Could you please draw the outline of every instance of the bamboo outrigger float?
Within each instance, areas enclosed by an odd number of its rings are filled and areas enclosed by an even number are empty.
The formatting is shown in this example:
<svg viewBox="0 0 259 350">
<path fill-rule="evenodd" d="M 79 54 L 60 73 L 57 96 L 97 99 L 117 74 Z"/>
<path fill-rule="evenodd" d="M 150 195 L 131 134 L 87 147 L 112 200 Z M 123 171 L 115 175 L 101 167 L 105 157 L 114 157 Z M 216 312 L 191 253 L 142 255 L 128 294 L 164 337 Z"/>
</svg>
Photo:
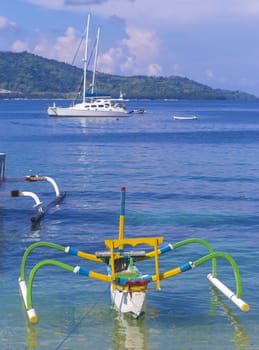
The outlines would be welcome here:
<svg viewBox="0 0 259 350">
<path fill-rule="evenodd" d="M 146 297 L 149 284 L 153 282 L 156 283 L 156 289 L 160 289 L 161 281 L 192 269 L 211 260 L 212 264 L 212 271 L 207 277 L 209 281 L 237 306 L 246 313 L 250 308 L 248 304 L 242 300 L 242 284 L 238 266 L 234 259 L 228 254 L 221 252 L 215 252 L 209 243 L 202 239 L 194 238 L 184 240 L 177 243 L 159 247 L 163 241 L 163 237 L 124 238 L 125 206 L 125 188 L 121 187 L 121 209 L 119 227 L 119 235 L 118 239 L 108 240 L 104 241 L 107 251 L 92 254 L 75 249 L 48 242 L 39 242 L 31 245 L 25 252 L 22 260 L 19 281 L 19 285 L 29 321 L 34 324 L 38 322 L 38 318 L 32 302 L 32 289 L 35 276 L 39 269 L 45 266 L 53 265 L 67 271 L 105 282 L 111 284 L 111 299 L 114 306 L 119 312 L 126 314 L 131 314 L 134 318 L 138 318 L 145 311 Z M 45 247 L 57 250 L 66 254 L 70 254 L 86 260 L 100 263 L 104 263 L 107 267 L 107 274 L 98 273 L 79 266 L 72 266 L 57 260 L 45 260 L 41 261 L 34 266 L 29 275 L 28 283 L 26 283 L 25 273 L 28 255 L 35 249 L 41 247 Z M 208 249 L 208 254 L 200 258 L 193 262 L 187 262 L 180 266 L 169 270 L 165 272 L 160 272 L 159 265 L 159 256 L 189 244 L 199 244 Z M 232 266 L 236 283 L 236 293 L 232 291 L 217 278 L 216 261 L 219 258 L 223 258 Z M 155 271 L 153 275 L 143 274 L 142 275 L 135 264 L 148 259 L 154 259 L 155 265 Z M 150 251 L 126 251 L 125 246 L 134 247 L 138 245 L 151 247 Z"/>
</svg>

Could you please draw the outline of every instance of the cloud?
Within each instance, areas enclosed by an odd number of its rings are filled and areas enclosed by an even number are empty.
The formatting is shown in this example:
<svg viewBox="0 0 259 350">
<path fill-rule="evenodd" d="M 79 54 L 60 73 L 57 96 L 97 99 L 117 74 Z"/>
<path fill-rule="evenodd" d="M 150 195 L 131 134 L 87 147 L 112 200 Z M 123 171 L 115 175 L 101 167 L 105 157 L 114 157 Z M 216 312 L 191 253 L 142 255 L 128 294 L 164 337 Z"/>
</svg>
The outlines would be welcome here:
<svg viewBox="0 0 259 350">
<path fill-rule="evenodd" d="M 241 83 L 248 84 L 249 76 L 254 77 L 257 66 L 258 53 L 255 43 L 259 34 L 258 24 L 259 14 L 259 0 L 163 0 L 160 6 L 156 0 L 19 0 L 48 9 L 53 9 L 60 19 L 60 24 L 63 20 L 70 21 L 69 16 L 72 12 L 71 21 L 67 25 L 74 22 L 78 12 L 80 18 L 90 12 L 99 24 L 104 25 L 104 46 L 101 44 L 97 67 L 101 71 L 114 74 L 129 75 L 137 74 L 150 75 L 178 75 L 187 76 L 198 81 L 207 82 L 214 85 L 222 82 L 223 87 L 240 85 L 240 74 L 244 78 Z M 54 25 L 50 23 L 45 33 L 42 25 L 41 38 L 31 31 L 28 37 L 16 35 L 14 47 L 18 48 L 31 46 L 31 51 L 46 57 L 65 61 L 70 63 L 80 37 L 79 33 L 67 32 L 55 38 L 53 31 L 57 30 L 59 19 Z M 7 39 L 0 38 L 2 42 Z M 48 34 L 52 29 L 52 35 Z"/>
<path fill-rule="evenodd" d="M 120 41 L 120 45 L 126 50 L 124 51 L 128 53 L 128 58 L 125 64 L 121 65 L 122 72 L 127 69 L 129 73 L 137 74 L 150 75 L 160 75 L 162 71 L 161 67 L 156 61 L 158 57 L 160 45 L 159 40 L 157 36 L 153 31 L 149 31 L 142 28 L 139 28 L 130 26 L 126 28 L 127 35 L 128 33 L 128 38 Z"/>
<path fill-rule="evenodd" d="M 11 49 L 16 52 L 29 51 L 29 47 L 28 42 L 20 40 L 17 40 L 12 44 Z"/>
<path fill-rule="evenodd" d="M 208 68 L 205 73 L 207 78 L 209 79 L 213 79 L 214 77 L 214 73 L 212 69 Z"/>
<path fill-rule="evenodd" d="M 68 27 L 63 35 L 58 37 L 51 43 L 49 39 L 45 37 L 42 37 L 32 50 L 33 53 L 53 59 L 54 59 L 68 63 L 72 63 L 77 48 L 80 41 L 80 34 L 72 27 Z"/>
<path fill-rule="evenodd" d="M 72 62 L 81 40 L 81 35 L 76 29 L 72 27 L 68 27 L 63 35 L 57 37 L 53 39 L 48 37 L 43 34 L 38 39 L 36 44 L 34 44 L 29 40 L 16 40 L 12 43 L 11 48 L 14 51 L 19 52 L 24 51 L 28 51 L 41 56 L 46 57 L 50 59 L 54 59 L 71 64 Z M 81 51 L 78 58 L 78 61 L 73 63 L 76 64 L 81 65 L 83 54 L 83 47 L 80 48 Z"/>
<path fill-rule="evenodd" d="M 51 9 L 60 9 L 60 10 L 64 9 L 65 5 L 64 4 L 64 0 L 54 0 L 56 1 L 50 0 L 21 0 L 23 1 L 31 4 L 40 6 L 44 8 Z"/>
<path fill-rule="evenodd" d="M 180 0 L 163 0 L 162 6 L 158 5 L 157 0 L 125 0 L 121 1 L 117 0 L 32 0 L 23 0 L 23 1 L 47 8 L 54 8 L 63 10 L 67 9 L 69 10 L 82 11 L 82 9 L 89 10 L 89 6 L 93 12 L 103 16 L 111 16 L 117 14 L 129 22 L 134 23 L 139 22 L 144 19 L 147 24 L 156 26 L 158 22 L 160 26 L 169 25 L 174 26 L 175 24 L 194 23 L 203 20 L 208 22 L 220 19 L 225 19 L 230 18 L 238 20 L 248 16 L 259 17 L 259 4 L 258 0 Z"/>
<path fill-rule="evenodd" d="M 0 31 L 12 30 L 16 29 L 16 23 L 13 21 L 12 21 L 5 17 L 1 16 L 0 17 Z"/>
<path fill-rule="evenodd" d="M 160 65 L 155 61 L 159 54 L 159 41 L 155 33 L 141 28 L 129 27 L 126 30 L 128 37 L 119 41 L 116 47 L 110 49 L 106 52 L 101 54 L 98 60 L 98 66 L 101 71 L 108 73 L 118 72 L 118 67 L 120 75 L 121 74 L 161 75 L 162 69 Z"/>
<path fill-rule="evenodd" d="M 86 5 L 99 5 L 103 3 L 110 1 L 108 0 L 65 0 L 64 3 L 64 5 L 75 6 L 81 5 L 79 6 Z"/>
<path fill-rule="evenodd" d="M 133 55 L 139 59 L 137 60 L 145 60 L 147 55 L 150 57 L 157 56 L 159 49 L 158 39 L 155 33 L 147 30 L 134 27 L 126 27 L 126 31 L 129 37 L 120 41 L 121 45 L 125 46 L 131 55 Z"/>
<path fill-rule="evenodd" d="M 234 4 L 232 0 L 233 8 L 233 12 L 234 12 L 245 17 L 246 16 L 257 17 L 259 14 L 259 4 L 258 0 L 251 0 L 247 1 L 243 0 L 237 0 Z"/>
<path fill-rule="evenodd" d="M 161 76 L 162 72 L 162 68 L 159 64 L 155 63 L 154 63 L 147 65 L 147 75 L 152 76 Z"/>
<path fill-rule="evenodd" d="M 99 53 L 98 61 L 97 66 L 98 64 L 98 70 L 109 74 L 113 73 L 116 67 L 116 66 L 120 66 L 121 62 L 122 62 L 127 59 L 122 49 L 120 48 L 110 48 L 109 50 L 104 53 L 100 54 Z"/>
</svg>

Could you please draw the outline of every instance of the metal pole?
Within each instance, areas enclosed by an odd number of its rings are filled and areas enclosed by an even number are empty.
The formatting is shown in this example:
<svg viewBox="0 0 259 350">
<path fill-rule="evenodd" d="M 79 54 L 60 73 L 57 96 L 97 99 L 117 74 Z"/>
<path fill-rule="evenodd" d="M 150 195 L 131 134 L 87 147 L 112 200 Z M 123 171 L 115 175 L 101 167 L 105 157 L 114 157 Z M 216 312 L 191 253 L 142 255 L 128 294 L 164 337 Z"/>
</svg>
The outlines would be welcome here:
<svg viewBox="0 0 259 350">
<path fill-rule="evenodd" d="M 88 50 L 89 31 L 90 19 L 90 15 L 88 15 L 87 22 L 85 37 L 85 47 L 84 60 L 83 58 L 84 64 L 84 74 L 83 91 L 83 103 L 85 103 L 86 99 L 86 80 L 87 68 Z"/>
<path fill-rule="evenodd" d="M 124 239 L 124 232 L 125 214 L 125 195 L 126 189 L 127 188 L 123 187 L 121 189 L 121 204 L 120 213 L 119 230 L 119 239 Z"/>
<path fill-rule="evenodd" d="M 5 173 L 5 155 L 4 153 L 0 153 L 0 181 L 4 181 Z"/>
</svg>

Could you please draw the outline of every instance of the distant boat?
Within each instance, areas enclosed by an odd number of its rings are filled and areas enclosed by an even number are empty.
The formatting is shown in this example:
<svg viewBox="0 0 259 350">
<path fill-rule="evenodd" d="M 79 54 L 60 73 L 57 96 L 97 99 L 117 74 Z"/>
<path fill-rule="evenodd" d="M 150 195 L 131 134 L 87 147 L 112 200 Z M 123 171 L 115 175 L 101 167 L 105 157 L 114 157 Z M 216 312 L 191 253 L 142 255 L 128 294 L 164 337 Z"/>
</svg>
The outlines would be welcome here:
<svg viewBox="0 0 259 350">
<path fill-rule="evenodd" d="M 143 109 L 135 109 L 128 112 L 130 114 L 144 114 L 145 112 L 145 110 Z"/>
<path fill-rule="evenodd" d="M 191 116 L 173 116 L 173 119 L 178 120 L 197 120 L 198 118 L 198 117 L 194 115 L 189 115 Z"/>
<path fill-rule="evenodd" d="M 87 88 L 87 81 L 86 77 L 87 73 L 88 57 L 88 45 L 89 33 L 90 15 L 88 15 L 88 19 L 85 34 L 85 53 L 83 61 L 84 61 L 83 89 L 83 97 L 82 102 L 73 105 L 68 107 L 59 107 L 54 103 L 52 106 L 48 107 L 48 115 L 56 117 L 110 117 L 126 117 L 128 113 L 127 114 L 126 107 L 123 97 L 117 99 L 113 99 L 110 95 L 102 94 L 97 94 L 95 91 L 95 84 L 96 68 L 99 44 L 100 29 L 98 26 L 95 49 L 95 57 L 94 62 L 93 75 L 91 85 L 91 92 L 89 93 L 86 92 Z"/>
</svg>

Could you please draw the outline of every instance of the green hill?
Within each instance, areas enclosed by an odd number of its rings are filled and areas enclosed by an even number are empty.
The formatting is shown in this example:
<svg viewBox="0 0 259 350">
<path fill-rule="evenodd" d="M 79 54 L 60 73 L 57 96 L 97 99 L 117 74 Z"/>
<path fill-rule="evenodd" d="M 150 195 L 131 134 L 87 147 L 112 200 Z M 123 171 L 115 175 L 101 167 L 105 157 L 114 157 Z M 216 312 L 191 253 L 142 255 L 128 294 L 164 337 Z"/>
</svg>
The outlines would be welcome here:
<svg viewBox="0 0 259 350">
<path fill-rule="evenodd" d="M 79 90 L 82 80 L 82 69 L 68 64 L 48 59 L 26 52 L 19 53 L 9 52 L 0 52 L 0 98 L 13 97 L 40 98 L 74 98 Z M 248 100 L 257 99 L 253 95 L 242 92 L 217 89 L 213 89 L 208 86 L 201 84 L 187 78 L 177 76 L 165 77 L 134 76 L 128 77 L 100 73 L 97 73 L 97 93 L 108 93 L 113 97 L 118 97 L 121 91 L 125 94 L 126 98 L 135 99 L 141 99 L 145 98 L 152 99 L 238 99 Z"/>
</svg>

